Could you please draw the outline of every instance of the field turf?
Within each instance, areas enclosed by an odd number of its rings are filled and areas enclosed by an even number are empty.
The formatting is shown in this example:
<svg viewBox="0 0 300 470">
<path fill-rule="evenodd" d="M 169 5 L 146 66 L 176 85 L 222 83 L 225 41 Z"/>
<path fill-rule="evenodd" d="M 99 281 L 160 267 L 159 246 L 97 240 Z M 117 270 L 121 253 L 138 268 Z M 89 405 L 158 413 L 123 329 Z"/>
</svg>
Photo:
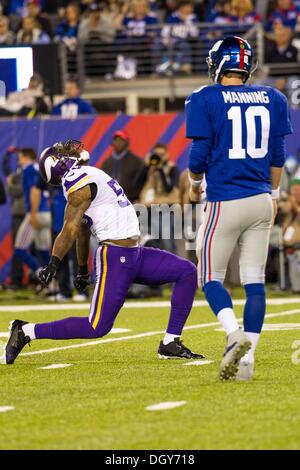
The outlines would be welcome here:
<svg viewBox="0 0 300 470">
<path fill-rule="evenodd" d="M 297 360 L 300 356 L 291 346 L 298 340 L 300 350 L 300 302 L 268 306 L 268 314 L 280 313 L 280 316 L 266 318 L 267 328 L 258 347 L 255 378 L 251 383 L 219 382 L 217 375 L 219 363 L 225 344 L 225 336 L 217 324 L 202 326 L 217 321 L 207 307 L 194 307 L 187 326 L 199 325 L 184 332 L 184 341 L 188 347 L 205 355 L 210 364 L 185 366 L 186 361 L 158 361 L 156 351 L 168 319 L 168 307 L 154 307 L 147 301 L 138 308 L 123 308 L 114 327 L 131 330 L 112 334 L 101 340 L 90 341 L 88 346 L 78 346 L 89 341 L 36 341 L 26 348 L 13 366 L 0 365 L 0 407 L 11 406 L 15 409 L 0 414 L 1 439 L 0 449 L 217 449 L 300 449 L 300 365 L 292 363 L 292 353 Z M 18 318 L 34 322 L 50 321 L 72 315 L 87 315 L 87 310 L 60 310 L 59 304 L 54 311 L 46 311 L 42 305 L 35 310 L 15 313 L 6 311 L 1 302 L 0 321 L 0 333 L 7 331 L 9 321 Z M 186 401 L 185 405 L 174 409 L 157 411 L 146 411 L 147 406 L 168 401 Z M 52 364 L 73 364 L 69 367 L 58 369 L 39 369 Z M 77 347 L 52 351 L 47 350 L 71 345 Z M 241 316 L 243 306 L 238 306 L 235 311 Z M 43 350 L 43 354 L 31 354 Z M 296 310 L 293 314 L 283 314 Z"/>
</svg>

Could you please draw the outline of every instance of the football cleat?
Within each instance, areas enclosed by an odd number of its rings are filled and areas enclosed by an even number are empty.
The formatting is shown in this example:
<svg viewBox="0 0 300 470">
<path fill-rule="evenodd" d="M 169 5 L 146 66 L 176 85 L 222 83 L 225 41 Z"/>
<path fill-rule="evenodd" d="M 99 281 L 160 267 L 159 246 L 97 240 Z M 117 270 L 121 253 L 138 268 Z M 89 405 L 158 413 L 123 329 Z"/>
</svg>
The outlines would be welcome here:
<svg viewBox="0 0 300 470">
<path fill-rule="evenodd" d="M 26 344 L 30 343 L 30 338 L 24 334 L 22 327 L 29 323 L 20 320 L 16 320 L 10 323 L 10 335 L 5 347 L 5 364 L 13 364 L 15 360 L 25 346 Z"/>
<path fill-rule="evenodd" d="M 239 381 L 248 381 L 252 379 L 254 374 L 254 363 L 246 362 L 241 361 L 239 365 L 238 371 L 236 376 L 236 380 Z"/>
<path fill-rule="evenodd" d="M 238 371 L 239 365 L 241 359 L 251 347 L 251 342 L 247 336 L 239 329 L 228 335 L 227 340 L 227 344 L 223 359 L 221 363 L 219 376 L 220 380 L 225 381 L 231 379 L 235 379 Z"/>
<path fill-rule="evenodd" d="M 204 359 L 204 356 L 200 354 L 194 353 L 184 346 L 180 338 L 174 338 L 176 339 L 165 346 L 161 340 L 158 351 L 158 357 L 161 359 Z"/>
</svg>

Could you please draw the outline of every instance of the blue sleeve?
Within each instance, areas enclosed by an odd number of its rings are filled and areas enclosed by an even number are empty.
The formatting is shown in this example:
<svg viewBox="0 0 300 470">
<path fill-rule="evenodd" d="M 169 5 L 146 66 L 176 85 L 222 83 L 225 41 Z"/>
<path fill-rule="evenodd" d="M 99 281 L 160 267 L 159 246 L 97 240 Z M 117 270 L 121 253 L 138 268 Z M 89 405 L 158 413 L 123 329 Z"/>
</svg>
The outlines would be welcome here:
<svg viewBox="0 0 300 470">
<path fill-rule="evenodd" d="M 42 191 L 44 191 L 48 188 L 47 187 L 44 181 L 39 173 L 37 173 L 35 180 L 35 186 Z"/>
<path fill-rule="evenodd" d="M 96 114 L 96 111 L 91 104 L 85 101 L 82 101 L 79 106 L 79 114 Z"/>
<path fill-rule="evenodd" d="M 51 115 L 60 115 L 61 113 L 61 104 L 56 106 L 55 106 L 52 111 Z"/>
<path fill-rule="evenodd" d="M 275 103 L 274 101 L 275 109 L 275 113 L 276 119 L 274 136 L 282 136 L 293 133 L 291 123 L 289 107 L 287 99 L 282 93 L 275 89 L 274 88 L 275 98 Z"/>
<path fill-rule="evenodd" d="M 55 32 L 55 36 L 63 37 L 65 34 L 65 24 L 64 22 L 60 24 L 59 24 Z"/>
<path fill-rule="evenodd" d="M 24 193 L 29 195 L 30 193 L 31 188 L 35 185 L 36 176 L 36 172 L 34 170 L 30 169 L 27 172 L 26 169 L 24 173 L 23 174 L 23 181 Z"/>
<path fill-rule="evenodd" d="M 198 174 L 203 173 L 207 170 L 210 153 L 212 142 L 212 138 L 205 138 L 201 139 L 194 139 L 192 143 L 189 158 L 189 170 L 193 173 Z"/>
<path fill-rule="evenodd" d="M 272 156 L 271 165 L 273 167 L 281 168 L 284 166 L 286 158 L 285 136 L 276 136 L 274 140 Z"/>
<path fill-rule="evenodd" d="M 200 91 L 199 92 L 195 92 L 189 97 L 187 99 L 185 103 L 186 105 L 186 137 L 191 139 L 198 138 L 213 138 L 213 131 L 207 106 L 206 101 Z"/>
</svg>

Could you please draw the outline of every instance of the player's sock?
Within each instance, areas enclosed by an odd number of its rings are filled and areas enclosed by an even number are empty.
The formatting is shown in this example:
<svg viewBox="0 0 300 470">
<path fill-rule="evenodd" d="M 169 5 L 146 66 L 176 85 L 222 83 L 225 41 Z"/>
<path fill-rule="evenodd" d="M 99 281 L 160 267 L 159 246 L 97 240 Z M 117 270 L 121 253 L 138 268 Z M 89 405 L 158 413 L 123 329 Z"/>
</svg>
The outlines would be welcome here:
<svg viewBox="0 0 300 470">
<path fill-rule="evenodd" d="M 233 332 L 239 329 L 239 325 L 235 316 L 234 312 L 232 308 L 224 308 L 218 313 L 217 317 L 220 322 L 225 330 L 227 336 Z"/>
<path fill-rule="evenodd" d="M 205 284 L 203 288 L 206 298 L 212 310 L 215 314 L 221 323 L 225 330 L 227 335 L 228 335 L 239 328 L 239 326 L 234 313 L 232 301 L 230 295 L 221 283 L 216 281 L 212 281 Z"/>
<path fill-rule="evenodd" d="M 35 327 L 35 331 L 36 339 L 50 339 L 57 340 L 61 339 L 64 340 L 71 339 L 92 338 L 96 338 L 100 336 L 97 333 L 92 327 L 87 317 L 71 317 L 61 320 L 48 323 L 36 324 Z"/>
<path fill-rule="evenodd" d="M 27 250 L 19 248 L 16 248 L 15 250 L 15 254 L 18 259 L 23 263 L 27 265 L 33 272 L 36 272 L 39 266 L 37 261 L 34 256 L 31 255 Z"/>
<path fill-rule="evenodd" d="M 250 339 L 252 343 L 251 349 L 246 356 L 241 359 L 246 362 L 254 362 L 254 355 L 256 347 L 258 343 L 264 320 L 266 308 L 266 299 L 265 288 L 264 284 L 257 283 L 255 284 L 247 284 L 243 287 L 245 287 L 246 296 L 247 300 L 244 309 L 244 330 Z"/>
<path fill-rule="evenodd" d="M 164 338 L 163 340 L 163 344 L 166 345 L 167 345 L 175 340 L 175 338 L 179 338 L 181 336 L 170 334 L 171 333 L 166 333 Z"/>
<path fill-rule="evenodd" d="M 241 360 L 243 362 L 247 362 L 254 363 L 255 356 L 255 352 L 260 336 L 260 334 L 248 332 L 245 332 L 251 341 L 252 345 L 250 350 L 245 355 Z"/>
<path fill-rule="evenodd" d="M 187 263 L 186 260 L 181 260 L 177 259 L 176 262 L 179 263 L 176 267 L 179 276 L 174 286 L 171 301 L 171 311 L 168 326 L 166 330 L 168 334 L 170 334 L 176 337 L 180 337 L 184 326 L 191 311 L 197 287 L 197 276 L 196 267 L 191 263 Z"/>
<path fill-rule="evenodd" d="M 23 332 L 24 332 L 25 336 L 27 336 L 32 340 L 36 339 L 35 332 L 35 324 L 30 323 L 26 323 L 22 328 Z"/>
</svg>

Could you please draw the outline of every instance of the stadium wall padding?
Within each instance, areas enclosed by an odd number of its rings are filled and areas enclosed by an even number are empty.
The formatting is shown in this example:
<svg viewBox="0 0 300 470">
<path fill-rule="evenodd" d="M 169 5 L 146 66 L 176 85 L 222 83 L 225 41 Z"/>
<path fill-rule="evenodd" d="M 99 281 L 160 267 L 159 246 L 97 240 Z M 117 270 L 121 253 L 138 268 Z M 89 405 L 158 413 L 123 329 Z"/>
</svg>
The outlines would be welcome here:
<svg viewBox="0 0 300 470">
<path fill-rule="evenodd" d="M 91 164 L 100 167 L 103 161 L 107 158 L 111 151 L 110 145 L 113 133 L 117 130 L 126 129 L 131 139 L 131 150 L 144 159 L 156 142 L 161 142 L 168 145 L 169 149 L 170 159 L 176 163 L 181 171 L 187 167 L 190 141 L 185 138 L 185 113 L 170 113 L 160 115 L 154 114 L 131 116 L 121 114 L 107 115 L 95 117 L 84 117 L 73 120 L 50 119 L 16 120 L 0 121 L 0 175 L 4 182 L 2 167 L 2 162 L 4 154 L 9 146 L 22 147 L 34 147 L 39 153 L 46 147 L 60 140 L 75 139 L 82 140 L 85 144 L 86 149 L 91 153 Z M 11 254 L 13 250 L 10 229 L 10 204 L 9 199 L 5 206 L 0 206 L 0 283 L 9 279 Z M 300 110 L 291 110 L 294 131 L 294 135 L 287 137 L 287 154 L 296 154 L 300 146 L 299 138 L 300 132 Z"/>
</svg>

